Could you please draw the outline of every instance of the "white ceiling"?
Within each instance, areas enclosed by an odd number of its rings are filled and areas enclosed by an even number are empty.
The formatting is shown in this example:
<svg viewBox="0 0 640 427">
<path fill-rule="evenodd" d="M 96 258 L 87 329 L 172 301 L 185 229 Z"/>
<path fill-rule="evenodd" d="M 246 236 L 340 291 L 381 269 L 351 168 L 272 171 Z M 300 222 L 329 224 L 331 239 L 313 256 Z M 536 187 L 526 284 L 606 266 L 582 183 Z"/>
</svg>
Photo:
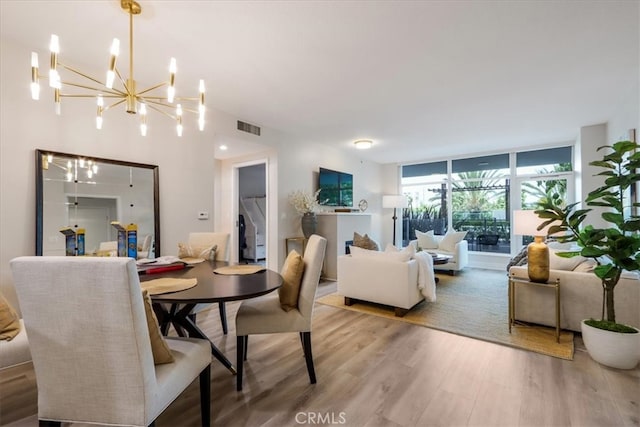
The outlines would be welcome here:
<svg viewBox="0 0 640 427">
<path fill-rule="evenodd" d="M 136 78 L 139 85 L 165 80 L 170 56 L 178 60 L 177 86 L 195 94 L 198 78 L 206 79 L 207 105 L 229 113 L 246 122 L 294 134 L 304 141 L 313 141 L 352 150 L 354 139 L 366 138 L 375 141 L 372 150 L 357 152 L 363 159 L 384 163 L 441 157 L 576 140 L 579 127 L 607 121 L 624 105 L 638 105 L 639 81 L 639 1 L 212 1 L 142 1 L 143 13 L 134 19 Z M 46 69 L 49 34 L 58 34 L 65 63 L 106 68 L 111 39 L 118 36 L 122 44 L 121 70 L 126 76 L 128 19 L 117 1 L 0 1 L 1 34 L 41 53 L 40 66 Z"/>
</svg>

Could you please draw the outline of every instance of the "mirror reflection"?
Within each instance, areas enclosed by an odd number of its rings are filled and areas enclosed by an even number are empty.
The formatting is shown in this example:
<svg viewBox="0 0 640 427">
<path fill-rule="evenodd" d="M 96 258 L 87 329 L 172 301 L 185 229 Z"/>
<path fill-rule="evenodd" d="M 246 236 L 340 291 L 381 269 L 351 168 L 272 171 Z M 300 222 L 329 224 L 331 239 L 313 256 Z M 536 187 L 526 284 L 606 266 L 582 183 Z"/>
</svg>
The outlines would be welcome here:
<svg viewBox="0 0 640 427">
<path fill-rule="evenodd" d="M 138 258 L 151 257 L 159 252 L 159 235 L 158 166 L 142 164 L 86 156 L 37 150 L 36 185 L 37 202 L 36 211 L 36 255 L 65 255 L 65 235 L 59 230 L 67 228 L 77 231 L 84 228 L 84 247 L 86 255 L 113 255 L 117 245 L 117 229 L 110 224 L 115 221 L 125 226 L 132 223 L 137 225 L 138 247 Z"/>
</svg>

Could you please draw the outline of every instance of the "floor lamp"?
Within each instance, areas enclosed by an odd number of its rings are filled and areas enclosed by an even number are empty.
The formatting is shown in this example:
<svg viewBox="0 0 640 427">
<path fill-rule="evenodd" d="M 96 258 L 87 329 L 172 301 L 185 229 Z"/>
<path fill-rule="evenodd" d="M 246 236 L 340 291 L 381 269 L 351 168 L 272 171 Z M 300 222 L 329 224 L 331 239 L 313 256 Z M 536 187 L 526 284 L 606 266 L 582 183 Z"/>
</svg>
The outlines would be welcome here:
<svg viewBox="0 0 640 427">
<path fill-rule="evenodd" d="M 383 208 L 393 208 L 393 244 L 396 245 L 396 231 L 397 209 L 400 208 L 406 208 L 408 205 L 408 198 L 404 195 L 383 195 L 383 201 L 382 199 Z"/>
</svg>

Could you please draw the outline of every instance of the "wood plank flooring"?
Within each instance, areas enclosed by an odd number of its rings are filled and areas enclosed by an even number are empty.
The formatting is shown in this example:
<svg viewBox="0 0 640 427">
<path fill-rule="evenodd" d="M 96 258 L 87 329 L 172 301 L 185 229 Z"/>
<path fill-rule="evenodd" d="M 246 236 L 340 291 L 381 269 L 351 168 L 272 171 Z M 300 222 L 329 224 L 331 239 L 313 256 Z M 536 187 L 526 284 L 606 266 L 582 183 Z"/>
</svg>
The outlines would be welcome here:
<svg viewBox="0 0 640 427">
<path fill-rule="evenodd" d="M 401 426 L 640 426 L 640 369 L 625 371 L 606 368 L 593 361 L 578 342 L 574 361 L 567 361 L 404 323 L 316 304 L 312 337 L 313 350 L 318 383 L 310 386 L 298 334 L 250 336 L 249 356 L 245 366 L 244 391 L 235 392 L 235 378 L 214 359 L 212 366 L 212 424 L 216 426 L 294 426 L 298 425 Z M 0 425 L 37 426 L 37 395 L 35 377 L 31 363 L 0 372 Z M 200 426 L 197 380 L 159 417 L 155 426 Z M 198 323 L 230 358 L 235 361 L 234 317 L 239 303 L 228 303 L 229 334 L 225 337 L 221 331 L 217 308 L 198 315 Z M 332 282 L 322 282 L 317 296 L 334 292 L 336 285 Z"/>
</svg>

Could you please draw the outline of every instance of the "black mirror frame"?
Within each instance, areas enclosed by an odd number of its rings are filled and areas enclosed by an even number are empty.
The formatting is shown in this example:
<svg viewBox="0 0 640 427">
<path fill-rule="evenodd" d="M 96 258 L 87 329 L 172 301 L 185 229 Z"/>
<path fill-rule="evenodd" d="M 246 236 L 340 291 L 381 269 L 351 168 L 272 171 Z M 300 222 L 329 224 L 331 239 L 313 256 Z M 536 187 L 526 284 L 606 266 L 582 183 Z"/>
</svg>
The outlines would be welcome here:
<svg viewBox="0 0 640 427">
<path fill-rule="evenodd" d="M 154 242 L 155 252 L 158 257 L 161 253 L 160 238 L 160 215 L 159 192 L 159 167 L 156 165 L 145 164 L 101 158 L 96 157 L 50 151 L 51 150 L 36 149 L 36 190 L 35 194 L 36 200 L 36 230 L 35 252 L 36 256 L 41 256 L 43 251 L 43 206 L 44 176 L 42 167 L 44 158 L 50 154 L 56 156 L 85 158 L 95 160 L 101 163 L 104 163 L 128 167 L 135 167 L 153 170 L 153 187 L 154 209 Z"/>
</svg>

